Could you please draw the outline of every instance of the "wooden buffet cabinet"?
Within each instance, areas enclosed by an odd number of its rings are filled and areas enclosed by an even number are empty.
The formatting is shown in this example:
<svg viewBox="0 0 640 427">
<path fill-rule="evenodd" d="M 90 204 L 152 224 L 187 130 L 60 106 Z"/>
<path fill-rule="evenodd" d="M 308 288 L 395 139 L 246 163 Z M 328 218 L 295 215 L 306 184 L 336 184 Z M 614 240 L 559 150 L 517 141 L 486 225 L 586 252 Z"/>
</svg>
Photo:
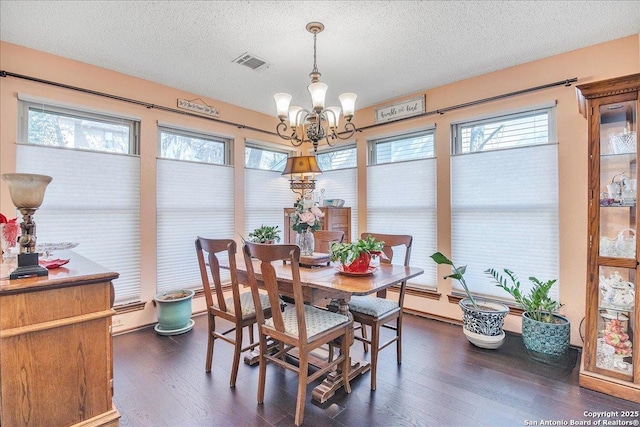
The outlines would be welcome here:
<svg viewBox="0 0 640 427">
<path fill-rule="evenodd" d="M 322 219 L 322 230 L 335 231 L 342 231 L 345 233 L 344 238 L 344 242 L 351 242 L 351 207 L 320 207 L 325 216 Z M 290 214 L 294 213 L 296 208 L 284 208 L 284 236 L 283 243 L 290 244 L 295 244 L 295 237 L 296 233 L 291 230 L 290 223 Z"/>
<path fill-rule="evenodd" d="M 119 274 L 108 270 L 71 251 L 56 252 L 57 257 L 70 260 L 68 264 L 49 271 L 49 277 L 34 277 L 8 280 L 9 272 L 16 265 L 0 261 L 0 426 L 118 426 L 120 415 L 112 402 L 113 390 L 113 372 L 111 322 L 114 293 L 112 282 Z"/>
<path fill-rule="evenodd" d="M 640 294 L 637 289 L 640 252 L 636 236 L 640 222 L 637 206 L 638 150 L 637 126 L 639 108 L 640 74 L 626 76 L 577 86 L 580 111 L 587 118 L 589 150 L 588 169 L 588 247 L 584 342 L 579 381 L 581 386 L 621 398 L 640 403 Z"/>
</svg>

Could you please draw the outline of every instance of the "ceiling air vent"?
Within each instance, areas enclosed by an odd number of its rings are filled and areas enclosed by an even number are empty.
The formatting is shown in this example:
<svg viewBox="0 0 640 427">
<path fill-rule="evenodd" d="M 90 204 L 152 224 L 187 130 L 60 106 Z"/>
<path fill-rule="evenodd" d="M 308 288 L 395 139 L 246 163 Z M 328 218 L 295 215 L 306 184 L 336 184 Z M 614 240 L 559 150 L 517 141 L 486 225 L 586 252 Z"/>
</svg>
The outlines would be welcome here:
<svg viewBox="0 0 640 427">
<path fill-rule="evenodd" d="M 252 54 L 245 52 L 237 58 L 232 61 L 233 62 L 245 66 L 254 70 L 259 70 L 263 68 L 268 68 L 268 64 L 263 60 L 259 58 Z"/>
</svg>

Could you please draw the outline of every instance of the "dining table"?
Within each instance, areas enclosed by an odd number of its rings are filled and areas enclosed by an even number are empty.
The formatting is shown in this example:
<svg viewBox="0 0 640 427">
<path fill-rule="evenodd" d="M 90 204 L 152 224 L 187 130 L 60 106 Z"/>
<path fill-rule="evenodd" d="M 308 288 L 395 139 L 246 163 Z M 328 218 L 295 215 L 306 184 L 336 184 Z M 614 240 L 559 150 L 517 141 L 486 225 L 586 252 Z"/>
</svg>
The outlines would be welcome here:
<svg viewBox="0 0 640 427">
<path fill-rule="evenodd" d="M 332 262 L 327 264 L 309 267 L 300 266 L 300 278 L 305 302 L 311 304 L 321 304 L 328 299 L 337 301 L 340 312 L 352 319 L 352 315 L 349 311 L 349 301 L 353 295 L 371 295 L 425 273 L 423 269 L 415 267 L 393 264 L 382 263 L 374 269 L 370 269 L 366 274 L 345 273 L 339 264 Z M 313 390 L 312 398 L 321 404 L 327 401 L 342 385 L 342 374 L 334 373 L 329 375 Z M 287 263 L 273 262 L 281 295 L 293 297 L 291 264 Z M 350 381 L 370 370 L 370 362 L 361 360 L 357 361 L 351 360 L 349 376 Z M 240 253 L 236 258 L 236 266 L 239 283 L 248 285 L 248 277 L 244 257 Z M 258 286 L 262 286 L 261 280 L 260 263 L 254 259 L 253 264 Z M 354 341 L 354 333 L 353 328 L 347 337 L 351 346 Z M 229 267 L 222 264 L 221 267 Z"/>
</svg>

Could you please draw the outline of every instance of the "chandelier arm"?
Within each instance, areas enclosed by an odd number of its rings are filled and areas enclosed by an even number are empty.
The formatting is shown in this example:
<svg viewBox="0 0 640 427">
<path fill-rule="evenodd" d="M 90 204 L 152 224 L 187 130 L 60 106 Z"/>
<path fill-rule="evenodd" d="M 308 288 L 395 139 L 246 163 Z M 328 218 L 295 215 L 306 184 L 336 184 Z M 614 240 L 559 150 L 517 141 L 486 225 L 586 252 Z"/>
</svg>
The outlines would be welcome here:
<svg viewBox="0 0 640 427">
<path fill-rule="evenodd" d="M 324 139 L 329 146 L 332 147 L 336 145 L 338 141 L 335 131 L 332 131 L 330 135 L 326 135 Z"/>
<path fill-rule="evenodd" d="M 283 139 L 290 141 L 295 147 L 300 146 L 303 142 L 297 135 L 295 128 L 290 136 L 283 133 L 289 128 L 285 122 L 281 121 L 276 127 L 276 131 L 278 135 Z"/>
<path fill-rule="evenodd" d="M 344 126 L 344 131 L 339 133 L 334 133 L 336 138 L 343 140 L 349 139 L 353 136 L 357 129 L 356 128 L 354 124 L 350 122 L 347 122 Z M 340 136 L 340 133 L 346 133 L 345 137 Z"/>
</svg>

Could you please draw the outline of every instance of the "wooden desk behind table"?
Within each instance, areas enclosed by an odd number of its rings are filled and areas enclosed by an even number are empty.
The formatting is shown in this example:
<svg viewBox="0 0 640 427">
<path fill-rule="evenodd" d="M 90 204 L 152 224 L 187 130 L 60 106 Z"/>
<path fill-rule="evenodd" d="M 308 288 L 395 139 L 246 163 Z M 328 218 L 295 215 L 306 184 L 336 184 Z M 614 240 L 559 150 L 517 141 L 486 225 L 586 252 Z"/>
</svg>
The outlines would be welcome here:
<svg viewBox="0 0 640 427">
<path fill-rule="evenodd" d="M 313 268 L 300 267 L 300 277 L 303 287 L 303 293 L 306 301 L 313 304 L 328 298 L 339 300 L 340 312 L 352 317 L 348 310 L 348 304 L 352 295 L 370 295 L 424 273 L 423 269 L 392 264 L 382 264 L 373 274 L 364 276 L 351 276 L 338 273 L 334 264 L 328 266 Z M 342 385 L 342 375 L 329 375 L 322 383 L 315 388 L 311 397 L 322 404 L 331 397 Z M 290 264 L 282 264 L 275 261 L 274 266 L 282 294 L 292 296 L 292 278 Z M 350 380 L 369 371 L 371 363 L 364 361 L 352 361 L 349 376 Z M 239 282 L 247 284 L 248 280 L 244 258 L 237 256 L 237 266 Z M 259 285 L 261 277 L 258 261 L 253 263 Z M 349 338 L 351 345 L 354 341 L 353 330 Z"/>
<path fill-rule="evenodd" d="M 58 251 L 55 257 L 71 260 L 65 266 L 49 270 L 49 277 L 32 277 L 13 280 L 8 279 L 9 274 L 15 267 L 15 263 L 0 262 L 0 424 L 8 426 L 118 426 L 120 415 L 112 402 L 113 390 L 113 372 L 111 322 L 114 293 L 111 281 L 120 276 L 71 251 Z"/>
</svg>

